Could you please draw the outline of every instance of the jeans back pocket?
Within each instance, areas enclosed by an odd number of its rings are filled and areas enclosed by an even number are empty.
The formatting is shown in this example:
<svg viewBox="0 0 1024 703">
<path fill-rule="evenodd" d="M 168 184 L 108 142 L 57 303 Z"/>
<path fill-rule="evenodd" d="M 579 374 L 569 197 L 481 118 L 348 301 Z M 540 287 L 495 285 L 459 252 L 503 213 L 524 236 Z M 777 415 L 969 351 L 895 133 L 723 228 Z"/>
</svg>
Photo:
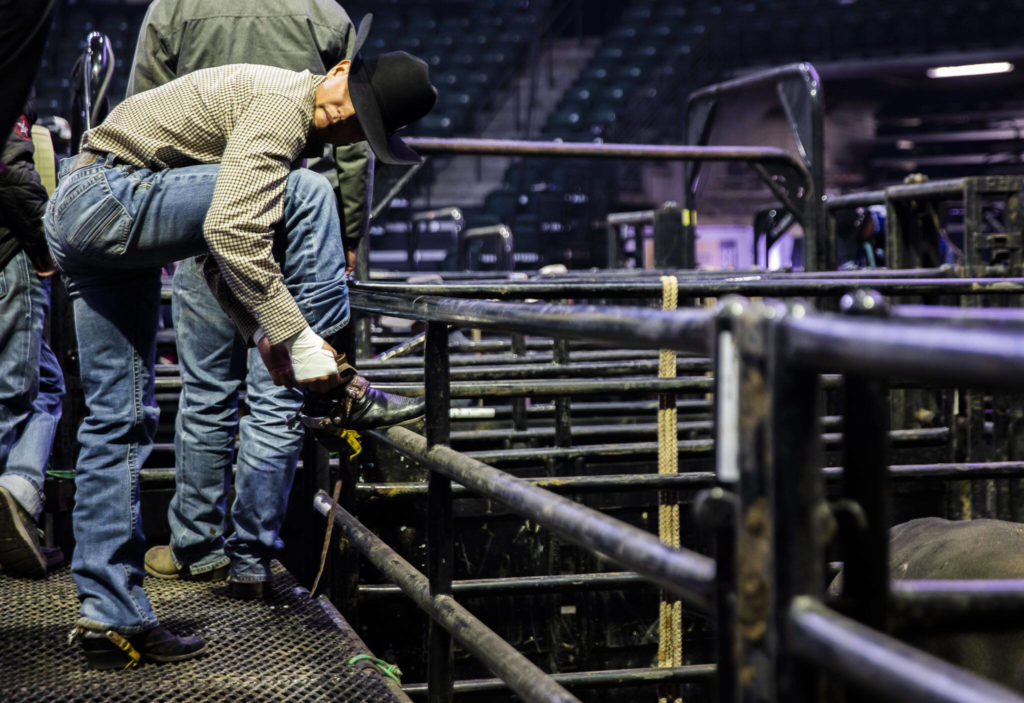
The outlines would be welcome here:
<svg viewBox="0 0 1024 703">
<path fill-rule="evenodd" d="M 90 259 L 119 256 L 126 251 L 131 227 L 131 219 L 126 209 L 114 194 L 107 179 L 108 175 L 113 175 L 113 169 L 101 168 L 86 170 L 81 176 L 66 183 L 66 187 L 58 190 L 53 214 L 57 233 L 70 250 Z"/>
</svg>

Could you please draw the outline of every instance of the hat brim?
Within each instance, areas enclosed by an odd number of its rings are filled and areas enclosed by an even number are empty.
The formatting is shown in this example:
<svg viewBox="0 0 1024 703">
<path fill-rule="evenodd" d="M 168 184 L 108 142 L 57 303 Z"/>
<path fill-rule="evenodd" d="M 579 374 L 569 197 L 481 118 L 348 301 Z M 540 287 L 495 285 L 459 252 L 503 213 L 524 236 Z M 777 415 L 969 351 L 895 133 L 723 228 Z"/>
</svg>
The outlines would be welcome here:
<svg viewBox="0 0 1024 703">
<path fill-rule="evenodd" d="M 387 134 L 379 106 L 366 72 L 364 63 L 358 53 L 368 36 L 373 16 L 367 13 L 360 22 L 354 44 L 348 78 L 348 88 L 357 119 L 369 145 L 378 160 L 384 163 L 395 165 L 411 165 L 421 163 L 424 159 L 409 147 L 395 134 Z"/>
</svg>

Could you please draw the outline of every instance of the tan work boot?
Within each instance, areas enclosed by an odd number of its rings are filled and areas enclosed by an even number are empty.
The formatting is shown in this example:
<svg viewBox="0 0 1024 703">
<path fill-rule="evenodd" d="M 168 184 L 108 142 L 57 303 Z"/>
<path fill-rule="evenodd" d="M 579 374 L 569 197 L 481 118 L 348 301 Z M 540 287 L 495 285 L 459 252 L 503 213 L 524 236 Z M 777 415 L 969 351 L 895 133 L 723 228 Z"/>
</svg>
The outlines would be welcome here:
<svg viewBox="0 0 1024 703">
<path fill-rule="evenodd" d="M 228 563 L 198 574 L 193 574 L 186 568 L 180 568 L 174 563 L 169 545 L 158 545 L 147 550 L 144 560 L 144 567 L 147 574 L 161 579 L 180 579 L 198 581 L 221 581 L 227 578 L 228 572 Z"/>
</svg>

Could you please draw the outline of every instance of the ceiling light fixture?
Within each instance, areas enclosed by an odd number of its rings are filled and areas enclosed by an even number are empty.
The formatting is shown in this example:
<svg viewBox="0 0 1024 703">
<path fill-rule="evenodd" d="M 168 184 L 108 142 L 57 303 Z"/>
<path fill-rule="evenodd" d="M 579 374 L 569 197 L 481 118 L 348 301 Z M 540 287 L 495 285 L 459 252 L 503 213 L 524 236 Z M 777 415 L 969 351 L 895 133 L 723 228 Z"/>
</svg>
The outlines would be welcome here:
<svg viewBox="0 0 1024 703">
<path fill-rule="evenodd" d="M 1006 61 L 952 66 L 947 66 L 935 67 L 927 69 L 926 73 L 929 78 L 943 78 L 971 76 L 1012 72 L 1015 69 L 1012 63 Z"/>
</svg>

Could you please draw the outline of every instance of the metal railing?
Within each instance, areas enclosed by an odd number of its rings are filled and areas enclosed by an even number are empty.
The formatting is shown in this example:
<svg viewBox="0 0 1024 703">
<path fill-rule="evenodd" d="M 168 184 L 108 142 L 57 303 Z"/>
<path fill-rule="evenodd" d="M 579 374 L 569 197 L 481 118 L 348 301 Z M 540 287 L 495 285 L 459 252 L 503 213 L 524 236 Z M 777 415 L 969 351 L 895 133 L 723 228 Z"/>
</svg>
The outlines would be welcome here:
<svg viewBox="0 0 1024 703">
<path fill-rule="evenodd" d="M 1021 696 L 897 641 L 876 618 L 889 602 L 907 602 L 926 591 L 931 610 L 956 604 L 962 616 L 966 588 L 940 590 L 923 581 L 890 588 L 887 568 L 888 480 L 898 476 L 955 475 L 964 467 L 983 475 L 1020 475 L 1021 464 L 889 466 L 885 460 L 890 432 L 881 409 L 892 377 L 953 386 L 979 385 L 1024 390 L 1024 315 L 1016 311 L 884 306 L 875 295 L 848 295 L 844 314 L 817 313 L 804 303 L 753 303 L 728 297 L 715 308 L 665 312 L 651 309 L 499 302 L 426 296 L 416 286 L 391 295 L 355 289 L 351 303 L 360 310 L 425 320 L 426 436 L 399 427 L 373 434 L 381 442 L 430 469 L 428 485 L 410 489 L 428 499 L 427 575 L 413 575 L 346 513 L 339 513 L 338 524 L 357 530 L 359 550 L 526 701 L 575 700 L 554 680 L 530 668 L 527 682 L 516 676 L 515 656 L 464 617 L 453 595 L 521 587 L 500 579 L 489 585 L 455 584 L 452 575 L 452 501 L 471 491 L 630 571 L 610 578 L 620 584 L 654 583 L 681 597 L 690 607 L 714 614 L 719 640 L 718 700 L 816 701 L 822 667 L 871 692 L 899 700 L 1022 701 Z M 449 325 L 601 342 L 613 339 L 619 347 L 674 350 L 713 357 L 715 373 L 715 471 L 677 480 L 712 487 L 699 502 L 705 512 L 718 516 L 716 557 L 664 546 L 652 535 L 544 489 L 543 480 L 525 481 L 452 449 L 450 401 L 455 395 L 449 363 Z M 823 496 L 826 479 L 840 483 L 846 498 L 860 505 L 867 525 L 863 539 L 872 551 L 847 561 L 848 598 L 855 604 L 851 618 L 822 604 L 826 539 L 835 513 Z M 821 373 L 841 374 L 844 388 L 843 468 L 821 468 L 825 437 L 818 431 Z M 431 700 L 448 700 L 453 690 L 450 635 L 433 631 L 427 687 Z M 1019 581 L 994 588 L 1011 607 L 1024 600 Z M 678 680 L 712 674 L 707 665 L 699 672 L 683 667 Z M 325 513 L 330 503 L 320 496 L 316 508 Z M 924 676 L 926 668 L 942 676 Z"/>
</svg>

